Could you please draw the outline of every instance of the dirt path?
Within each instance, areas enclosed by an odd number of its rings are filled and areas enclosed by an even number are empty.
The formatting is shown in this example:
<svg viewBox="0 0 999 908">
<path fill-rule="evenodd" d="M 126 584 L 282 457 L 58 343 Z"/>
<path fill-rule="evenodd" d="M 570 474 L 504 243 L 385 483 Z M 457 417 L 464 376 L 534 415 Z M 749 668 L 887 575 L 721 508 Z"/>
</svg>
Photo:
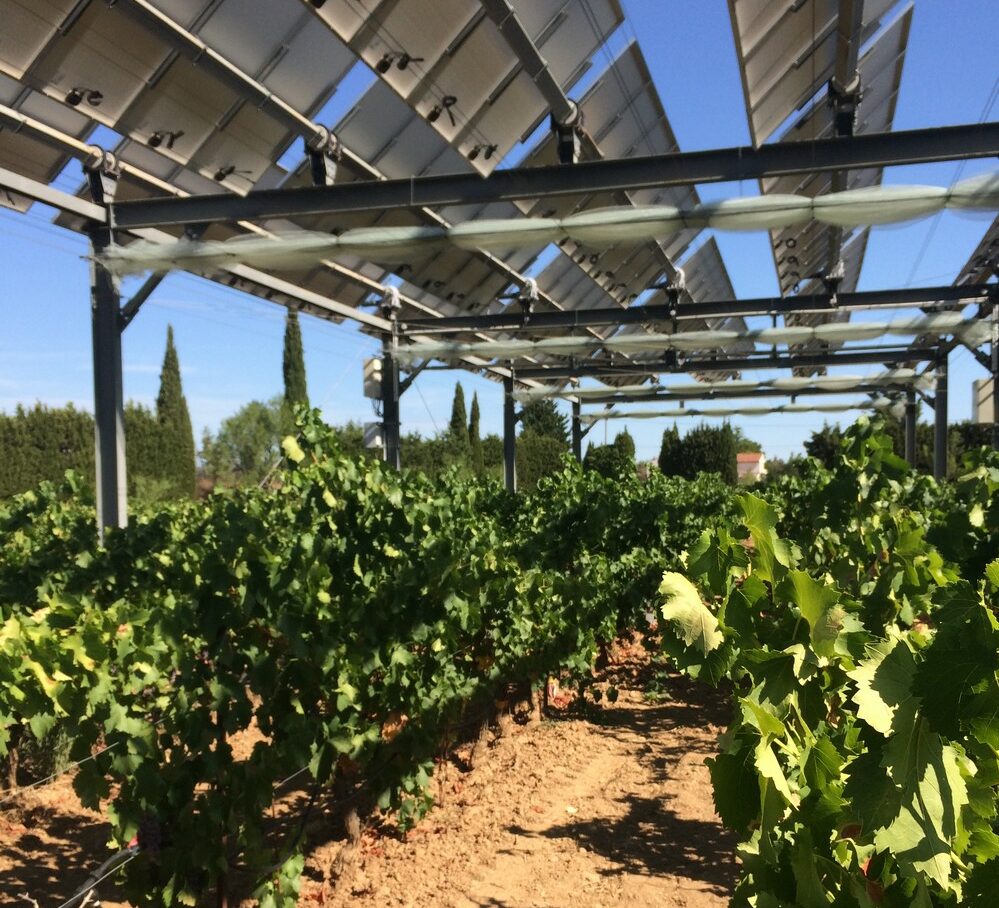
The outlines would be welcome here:
<svg viewBox="0 0 999 908">
<path fill-rule="evenodd" d="M 714 813 L 706 758 L 712 754 L 724 715 L 715 699 L 677 679 L 673 699 L 657 704 L 645 703 L 640 692 L 621 688 L 617 704 L 608 704 L 591 718 L 546 722 L 527 727 L 494 743 L 487 764 L 444 785 L 445 802 L 404 840 L 366 835 L 361 863 L 352 878 L 331 891 L 317 882 L 303 886 L 303 900 L 329 906 L 445 906 L 451 908 L 611 908 L 615 906 L 726 906 L 735 874 L 734 839 L 721 827 Z"/>
<path fill-rule="evenodd" d="M 379 906 L 463 908 L 589 908 L 726 905 L 735 874 L 734 841 L 714 817 L 706 758 L 710 756 L 726 716 L 721 699 L 678 678 L 669 683 L 669 700 L 646 703 L 635 679 L 645 668 L 638 652 L 621 651 L 608 676 L 620 689 L 619 701 L 592 709 L 586 718 L 557 718 L 514 728 L 490 745 L 486 758 L 472 771 L 462 771 L 467 748 L 437 771 L 438 806 L 405 838 L 395 833 L 391 823 L 367 828 L 359 857 L 346 879 L 325 883 L 322 872 L 343 846 L 329 836 L 342 828 L 328 817 L 316 816 L 309 836 L 316 844 L 308 855 L 299 904 L 367 908 Z M 25 904 L 18 895 L 29 891 L 42 908 L 60 903 L 104 854 L 108 829 L 101 816 L 76 805 L 66 776 L 57 784 L 30 794 L 16 811 L 0 811 L 0 904 Z M 105 884 L 100 890 L 106 907 L 124 905 L 116 887 Z M 300 811 L 295 802 L 286 805 L 294 816 Z"/>
</svg>

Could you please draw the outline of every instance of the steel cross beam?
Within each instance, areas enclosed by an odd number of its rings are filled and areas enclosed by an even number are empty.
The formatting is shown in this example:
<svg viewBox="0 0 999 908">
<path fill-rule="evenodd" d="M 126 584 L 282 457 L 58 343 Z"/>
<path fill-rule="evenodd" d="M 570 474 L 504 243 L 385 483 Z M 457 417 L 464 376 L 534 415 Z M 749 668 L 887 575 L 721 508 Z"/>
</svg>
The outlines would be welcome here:
<svg viewBox="0 0 999 908">
<path fill-rule="evenodd" d="M 793 142 L 731 148 L 540 167 L 497 170 L 488 177 L 465 173 L 337 184 L 333 186 L 262 190 L 241 197 L 226 193 L 191 197 L 122 201 L 111 206 L 114 226 L 125 229 L 147 226 L 159 226 L 392 209 L 475 204 L 549 196 L 622 191 L 701 183 L 733 181 L 794 174 L 999 156 L 999 122 L 984 123 Z"/>
<path fill-rule="evenodd" d="M 718 301 L 698 303 L 656 304 L 626 308 L 611 307 L 561 311 L 524 313 L 520 306 L 503 313 L 406 320 L 402 326 L 405 332 L 432 333 L 458 331 L 505 331 L 576 328 L 603 325 L 619 325 L 722 316 L 752 316 L 817 311 L 833 312 L 839 310 L 914 306 L 975 300 L 999 295 L 999 284 L 968 284 L 844 293 L 835 296 L 824 294 Z"/>
<path fill-rule="evenodd" d="M 928 361 L 936 357 L 937 351 L 935 347 L 873 348 L 813 354 L 803 353 L 774 356 L 766 353 L 751 357 L 737 358 L 722 357 L 712 358 L 702 357 L 683 359 L 674 362 L 662 360 L 639 363 L 629 363 L 607 360 L 578 362 L 574 364 L 536 367 L 520 367 L 516 369 L 516 379 L 521 380 L 560 380 L 602 375 L 657 375 L 661 373 L 687 373 L 737 370 L 741 371 L 872 364 L 893 364 Z"/>
<path fill-rule="evenodd" d="M 750 391 L 737 389 L 702 391 L 691 389 L 689 393 L 685 391 L 678 392 L 674 391 L 667 395 L 651 391 L 646 394 L 634 392 L 616 395 L 612 393 L 598 398 L 587 398 L 585 404 L 665 403 L 676 402 L 720 400 L 737 398 L 780 397 L 795 398 L 801 396 L 906 393 L 911 389 L 911 385 L 901 381 L 897 384 L 863 384 L 847 390 L 816 387 L 807 387 L 795 390 L 775 388 L 756 388 Z"/>
</svg>

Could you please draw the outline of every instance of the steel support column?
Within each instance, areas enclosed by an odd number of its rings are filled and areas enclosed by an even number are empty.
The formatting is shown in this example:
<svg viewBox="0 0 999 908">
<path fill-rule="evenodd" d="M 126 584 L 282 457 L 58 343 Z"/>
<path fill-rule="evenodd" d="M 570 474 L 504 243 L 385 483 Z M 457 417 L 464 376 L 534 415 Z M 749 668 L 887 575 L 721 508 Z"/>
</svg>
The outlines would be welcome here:
<svg viewBox="0 0 999 908">
<path fill-rule="evenodd" d="M 991 372 L 993 405 L 991 443 L 994 450 L 999 450 L 999 305 L 992 305 Z"/>
<path fill-rule="evenodd" d="M 948 420 L 947 416 L 948 404 L 948 359 L 946 350 L 941 350 L 937 358 L 935 367 L 936 377 L 936 388 L 934 400 L 934 477 L 939 480 L 946 478 L 948 454 Z"/>
<path fill-rule="evenodd" d="M 111 231 L 105 227 L 95 227 L 90 234 L 93 254 L 91 264 L 91 300 L 95 417 L 95 447 L 97 498 L 97 519 L 99 539 L 103 542 L 105 528 L 127 526 L 127 499 L 121 344 L 120 301 L 118 284 L 112 274 L 99 264 L 98 255 L 111 241 Z"/>
<path fill-rule="evenodd" d="M 512 377 L 506 377 L 503 382 L 504 390 L 503 419 L 503 441 L 505 486 L 510 492 L 515 492 L 517 488 L 516 469 L 516 423 L 515 402 L 513 396 L 513 389 L 514 383 Z"/>
<path fill-rule="evenodd" d="M 917 408 L 915 392 L 910 390 L 906 394 L 904 421 L 904 457 L 911 467 L 916 467 L 916 442 Z"/>
<path fill-rule="evenodd" d="M 384 460 L 391 466 L 397 469 L 401 468 L 400 433 L 400 408 L 399 365 L 395 355 L 393 341 L 389 336 L 384 343 L 382 362 L 382 408 L 384 443 Z"/>
<path fill-rule="evenodd" d="M 578 462 L 582 462 L 582 429 L 580 419 L 581 406 L 580 401 L 574 400 L 571 405 L 572 409 L 571 431 L 572 435 L 572 449 L 573 455 Z"/>
</svg>

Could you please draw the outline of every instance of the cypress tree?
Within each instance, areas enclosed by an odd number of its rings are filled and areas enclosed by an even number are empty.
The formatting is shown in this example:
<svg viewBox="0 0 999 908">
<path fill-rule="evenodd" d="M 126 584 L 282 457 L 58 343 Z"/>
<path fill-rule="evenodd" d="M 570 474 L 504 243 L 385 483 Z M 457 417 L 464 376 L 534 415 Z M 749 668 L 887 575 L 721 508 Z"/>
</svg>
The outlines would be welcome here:
<svg viewBox="0 0 999 908">
<path fill-rule="evenodd" d="M 290 411 L 298 404 L 309 406 L 301 331 L 296 310 L 289 307 L 287 314 L 284 338 L 283 365 L 284 391 L 284 403 Z"/>
<path fill-rule="evenodd" d="M 470 460 L 473 473 L 477 476 L 482 476 L 484 472 L 484 462 L 480 431 L 480 411 L 476 393 L 473 393 L 468 431 L 470 451 Z"/>
<path fill-rule="evenodd" d="M 156 412 L 161 434 L 161 462 L 160 477 L 169 482 L 171 492 L 177 495 L 192 496 L 195 490 L 195 445 L 190 416 L 182 387 L 178 355 L 174 343 L 172 326 L 168 326 L 167 345 L 160 377 L 160 387 L 156 404 Z"/>
<path fill-rule="evenodd" d="M 542 399 L 530 403 L 525 406 L 521 420 L 522 431 L 531 431 L 537 434 L 552 438 L 565 447 L 569 447 L 569 430 L 568 417 L 559 411 L 554 401 L 549 399 Z"/>
<path fill-rule="evenodd" d="M 674 422 L 673 426 L 664 430 L 658 462 L 659 468 L 662 473 L 668 475 L 678 475 L 680 467 L 678 462 L 680 457 L 681 440 L 677 425 Z"/>
<path fill-rule="evenodd" d="M 466 407 L 462 385 L 458 382 L 456 386 L 452 406 L 452 410 L 448 429 L 448 433 L 455 442 L 463 449 L 467 449 L 469 441 Z"/>
</svg>

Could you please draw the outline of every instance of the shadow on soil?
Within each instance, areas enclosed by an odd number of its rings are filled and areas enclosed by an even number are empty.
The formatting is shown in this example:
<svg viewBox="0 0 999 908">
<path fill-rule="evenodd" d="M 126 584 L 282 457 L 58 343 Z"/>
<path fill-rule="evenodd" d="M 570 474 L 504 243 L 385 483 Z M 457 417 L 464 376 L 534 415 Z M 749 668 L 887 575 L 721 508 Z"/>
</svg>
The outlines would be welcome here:
<svg viewBox="0 0 999 908">
<path fill-rule="evenodd" d="M 627 811 L 621 816 L 587 821 L 569 821 L 551 826 L 540 834 L 550 839 L 566 839 L 613 862 L 615 866 L 602 872 L 609 877 L 625 874 L 677 877 L 695 882 L 708 891 L 721 896 L 731 895 L 738 869 L 733 855 L 738 839 L 718 822 L 679 817 L 656 784 L 649 787 L 650 796 L 630 795 L 622 802 Z M 602 734 L 633 744 L 637 735 L 651 742 L 655 733 L 679 727 L 725 726 L 730 713 L 723 696 L 677 678 L 672 693 L 677 699 L 651 706 L 633 707 L 622 703 L 590 717 Z M 711 753 L 714 749 L 709 741 L 678 740 L 675 745 L 649 744 L 639 758 L 652 771 L 656 783 L 665 783 L 674 773 L 681 756 L 692 752 Z M 530 836 L 539 834 L 516 826 L 509 830 L 518 835 Z"/>
</svg>

